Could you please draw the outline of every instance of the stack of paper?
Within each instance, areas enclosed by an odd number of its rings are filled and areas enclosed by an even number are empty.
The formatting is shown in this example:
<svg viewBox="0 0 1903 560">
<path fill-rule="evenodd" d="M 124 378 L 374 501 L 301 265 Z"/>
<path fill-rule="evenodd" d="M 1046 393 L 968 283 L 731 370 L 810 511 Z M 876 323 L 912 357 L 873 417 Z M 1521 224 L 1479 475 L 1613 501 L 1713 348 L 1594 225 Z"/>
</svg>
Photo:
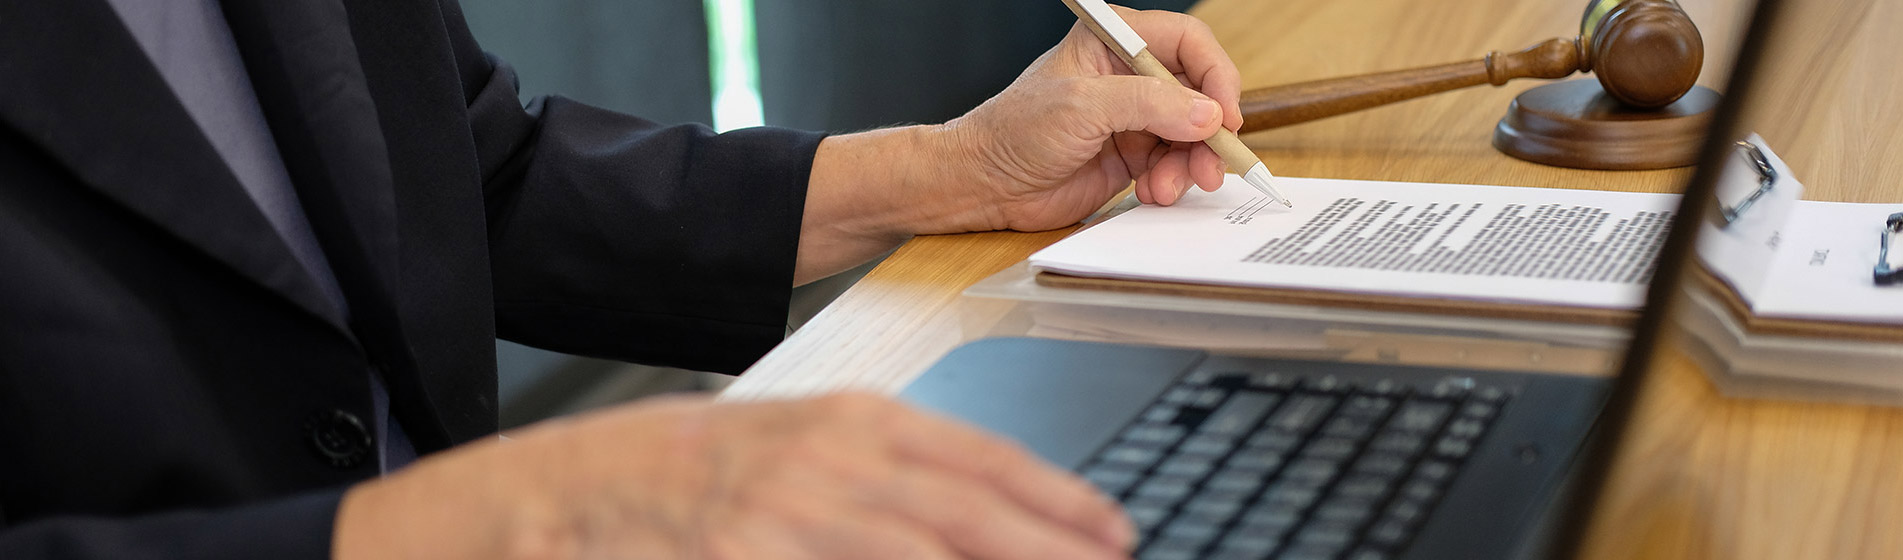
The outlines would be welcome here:
<svg viewBox="0 0 1903 560">
<path fill-rule="evenodd" d="M 1606 308 L 1634 308 L 1640 304 L 1677 204 L 1679 195 L 1582 190 L 1290 178 L 1279 179 L 1278 187 L 1295 202 L 1292 209 L 1271 203 L 1232 174 L 1223 188 L 1213 193 L 1194 191 L 1173 207 L 1142 206 L 1089 228 L 1030 257 L 1032 267 L 1070 275 L 1205 284 L 1323 290 Z"/>
</svg>

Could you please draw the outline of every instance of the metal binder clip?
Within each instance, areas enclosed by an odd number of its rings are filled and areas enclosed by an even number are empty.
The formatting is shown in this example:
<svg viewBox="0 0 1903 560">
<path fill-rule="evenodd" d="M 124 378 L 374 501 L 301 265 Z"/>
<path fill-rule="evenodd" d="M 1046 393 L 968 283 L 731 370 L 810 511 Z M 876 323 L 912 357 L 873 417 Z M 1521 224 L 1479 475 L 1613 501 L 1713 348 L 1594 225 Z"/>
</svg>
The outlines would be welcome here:
<svg viewBox="0 0 1903 560">
<path fill-rule="evenodd" d="M 1744 141 L 1737 141 L 1735 145 L 1740 156 L 1759 176 L 1759 187 L 1736 205 L 1727 204 L 1725 200 L 1718 200 L 1718 207 L 1727 225 L 1735 221 L 1765 194 L 1772 189 L 1778 178 L 1777 172 L 1763 152 L 1757 145 Z"/>
<path fill-rule="evenodd" d="M 1903 236 L 1903 211 L 1887 216 L 1884 229 L 1880 236 L 1880 248 L 1874 272 L 1874 280 L 1877 285 L 1884 286 L 1903 283 L 1903 269 L 1893 264 L 1891 260 L 1890 251 L 1892 245 L 1898 242 L 1898 238 Z M 1899 257 L 1903 257 L 1903 248 L 1899 248 Z"/>
</svg>

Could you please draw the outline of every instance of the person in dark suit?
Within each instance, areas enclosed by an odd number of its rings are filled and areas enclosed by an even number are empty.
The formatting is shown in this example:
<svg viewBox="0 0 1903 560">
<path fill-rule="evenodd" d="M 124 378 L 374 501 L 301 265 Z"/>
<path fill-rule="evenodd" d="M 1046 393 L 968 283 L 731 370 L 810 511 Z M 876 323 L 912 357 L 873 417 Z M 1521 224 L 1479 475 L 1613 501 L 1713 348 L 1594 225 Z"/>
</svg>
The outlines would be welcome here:
<svg viewBox="0 0 1903 560">
<path fill-rule="evenodd" d="M 1079 27 L 996 97 L 953 122 L 836 136 L 763 128 L 715 134 L 700 126 L 664 126 L 552 96 L 521 106 L 509 67 L 479 50 L 453 0 L 0 0 L 0 313 L 0 558 L 620 557 L 979 558 L 1117 557 L 1131 542 L 1131 529 L 1109 500 L 1008 443 L 872 395 L 738 405 L 669 398 L 539 425 L 497 438 L 493 341 L 497 336 L 560 351 L 737 373 L 780 340 L 789 288 L 859 263 L 916 234 L 997 229 L 1042 230 L 1077 222 L 1134 178 L 1142 201 L 1171 204 L 1193 184 L 1220 185 L 1220 161 L 1196 140 L 1239 123 L 1237 71 L 1199 22 L 1168 12 L 1126 14 L 1190 87 L 1128 75 L 1105 47 Z"/>
</svg>

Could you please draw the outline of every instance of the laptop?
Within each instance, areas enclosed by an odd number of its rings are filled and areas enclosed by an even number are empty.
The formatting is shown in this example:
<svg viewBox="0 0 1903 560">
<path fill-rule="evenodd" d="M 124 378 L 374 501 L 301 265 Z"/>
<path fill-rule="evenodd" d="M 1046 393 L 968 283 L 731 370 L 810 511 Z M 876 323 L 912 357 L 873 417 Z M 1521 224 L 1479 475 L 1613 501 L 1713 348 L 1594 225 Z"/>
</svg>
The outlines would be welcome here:
<svg viewBox="0 0 1903 560">
<path fill-rule="evenodd" d="M 1779 1 L 1758 2 L 1723 101 L 1661 253 L 1645 306 L 1616 376 L 1594 376 L 1233 356 L 1188 349 L 1028 338 L 996 338 L 974 341 L 949 353 L 903 391 L 900 398 L 1013 438 L 1055 465 L 1071 469 L 1119 500 L 1140 530 L 1138 559 L 1247 558 L 1330 559 L 1570 557 L 1579 540 L 1663 331 L 1721 167 L 1738 132 L 1735 121 L 1758 60 Z"/>
</svg>

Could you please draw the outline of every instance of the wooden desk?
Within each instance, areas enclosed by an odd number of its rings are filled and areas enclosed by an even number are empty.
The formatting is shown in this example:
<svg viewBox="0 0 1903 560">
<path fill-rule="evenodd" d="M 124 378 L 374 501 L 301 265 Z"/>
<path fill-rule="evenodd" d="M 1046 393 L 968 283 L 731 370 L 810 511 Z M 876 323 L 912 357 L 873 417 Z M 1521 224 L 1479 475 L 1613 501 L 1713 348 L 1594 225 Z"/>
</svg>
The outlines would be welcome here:
<svg viewBox="0 0 1903 560">
<path fill-rule="evenodd" d="M 1651 380 L 1590 537 L 1588 555 L 1594 558 L 1903 558 L 1903 410 L 1855 406 L 1736 400 L 1719 397 L 1702 374 L 1680 356 L 1668 355 Z M 988 311 L 958 295 L 966 287 L 1064 236 L 1068 231 L 920 237 L 910 242 L 732 385 L 722 398 L 790 397 L 846 389 L 895 392 L 943 353 L 970 336 L 961 324 Z M 1257 86 L 1454 61 L 1574 34 L 1583 0 L 1476 0 L 1455 3 L 1412 0 L 1205 0 L 1192 11 L 1210 23 L 1242 70 L 1245 85 Z M 1514 83 L 1502 88 L 1468 90 L 1244 137 L 1279 175 L 1387 180 L 1656 191 L 1676 191 L 1688 172 L 1591 172 L 1539 166 L 1500 155 L 1489 146 L 1490 131 L 1512 96 L 1536 84 Z M 1846 65 L 1877 64 L 1896 53 L 1903 8 L 1867 0 L 1829 0 L 1786 9 L 1811 15 L 1800 29 L 1814 47 L 1782 53 L 1791 84 L 1833 83 L 1818 93 L 1774 92 L 1761 131 L 1800 172 L 1815 200 L 1902 201 L 1895 180 L 1903 168 L 1888 144 L 1903 111 L 1890 110 L 1897 72 L 1849 72 Z M 1705 84 L 1721 84 L 1749 2 L 1682 0 L 1705 35 L 1708 51 Z M 1828 161 L 1848 152 L 1874 164 L 1854 171 Z"/>
</svg>

